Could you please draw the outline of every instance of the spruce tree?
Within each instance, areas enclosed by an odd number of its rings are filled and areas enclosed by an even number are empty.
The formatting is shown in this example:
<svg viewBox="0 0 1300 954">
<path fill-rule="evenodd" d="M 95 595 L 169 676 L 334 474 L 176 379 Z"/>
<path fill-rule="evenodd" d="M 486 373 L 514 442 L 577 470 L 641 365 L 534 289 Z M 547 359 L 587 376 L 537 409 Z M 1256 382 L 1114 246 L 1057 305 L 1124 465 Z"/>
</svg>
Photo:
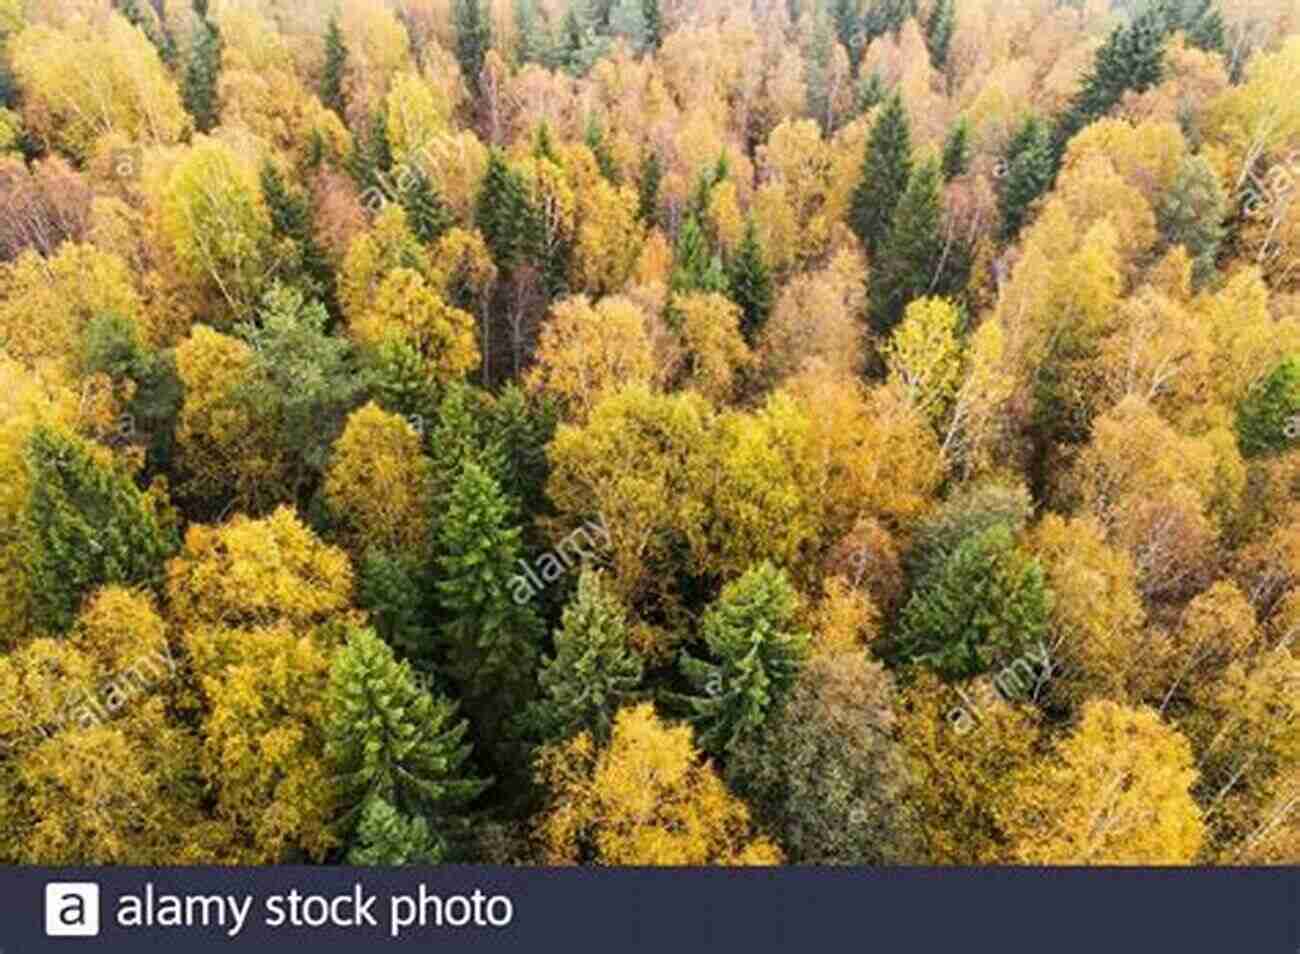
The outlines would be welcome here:
<svg viewBox="0 0 1300 954">
<path fill-rule="evenodd" d="M 963 175 L 968 170 L 970 157 L 969 124 L 963 116 L 954 126 L 945 141 L 942 158 L 942 170 L 944 181 L 948 182 Z"/>
<path fill-rule="evenodd" d="M 329 20 L 325 40 L 325 62 L 320 91 L 322 103 L 325 107 L 333 110 L 341 116 L 345 115 L 346 106 L 344 85 L 348 56 L 348 52 L 338 18 L 334 16 Z"/>
<path fill-rule="evenodd" d="M 1184 245 L 1193 261 L 1193 281 L 1196 288 L 1202 286 L 1215 274 L 1218 253 L 1225 234 L 1224 223 L 1228 213 L 1228 199 L 1214 170 L 1202 156 L 1184 158 L 1172 185 L 1157 207 L 1157 216 L 1162 235 L 1168 245 Z"/>
<path fill-rule="evenodd" d="M 555 655 L 546 659 L 538 676 L 543 698 L 530 706 L 526 718 L 532 731 L 546 741 L 561 741 L 588 730 L 600 744 L 608 740 L 617 709 L 633 700 L 644 673 L 641 658 L 628 647 L 628 631 L 625 610 L 607 589 L 599 572 L 584 568 L 574 597 L 564 610 L 561 626 L 554 638 Z"/>
<path fill-rule="evenodd" d="M 197 11 L 200 4 L 196 3 L 196 21 L 190 54 L 182 79 L 182 96 L 185 107 L 194 120 L 196 129 L 200 132 L 210 132 L 220 122 L 218 86 L 221 68 L 222 46 L 217 28 Z"/>
<path fill-rule="evenodd" d="M 276 237 L 289 243 L 293 252 L 283 271 L 287 281 L 302 288 L 307 297 L 325 300 L 332 313 L 337 313 L 337 307 L 333 299 L 335 283 L 328 256 L 316 239 L 310 197 L 290 189 L 276 165 L 268 160 L 262 166 L 260 181 L 262 192 Z"/>
<path fill-rule="evenodd" d="M 858 115 L 864 114 L 882 102 L 886 96 L 886 90 L 880 75 L 874 71 L 867 76 L 860 79 L 855 94 L 855 105 Z"/>
<path fill-rule="evenodd" d="M 920 581 L 900 617 L 899 657 L 902 661 L 924 663 L 947 678 L 968 678 L 1018 657 L 1045 637 L 1051 598 L 1041 566 L 1017 548 L 1009 527 L 999 524 L 964 539 L 937 568 Z"/>
<path fill-rule="evenodd" d="M 480 77 L 486 55 L 491 45 L 491 25 L 481 5 L 481 0 L 455 0 L 453 15 L 456 37 L 456 54 L 464 79 L 475 97 L 480 93 Z"/>
<path fill-rule="evenodd" d="M 955 0 L 936 0 L 925 25 L 926 42 L 932 65 L 937 70 L 941 71 L 945 69 L 955 25 Z"/>
<path fill-rule="evenodd" d="M 1159 83 L 1162 76 L 1164 47 L 1169 28 L 1166 16 L 1158 8 L 1149 8 L 1128 24 L 1115 28 L 1095 55 L 1093 65 L 1082 81 L 1081 87 L 1057 121 L 1053 143 L 1054 162 L 1058 166 L 1069 140 L 1092 121 L 1106 114 L 1128 92 L 1140 93 Z"/>
<path fill-rule="evenodd" d="M 443 622 L 441 630 L 449 674 L 456 680 L 482 737 L 505 740 L 504 720 L 533 696 L 542 625 L 522 584 L 520 536 L 515 508 L 492 475 L 473 461 L 466 461 L 443 502 L 437 545 L 438 596 Z"/>
<path fill-rule="evenodd" d="M 420 169 L 410 168 L 402 173 L 409 178 L 400 183 L 399 203 L 406 213 L 407 222 L 412 232 L 423 244 L 434 244 L 454 225 L 452 216 L 427 173 Z"/>
<path fill-rule="evenodd" d="M 664 29 L 663 18 L 660 4 L 660 0 L 641 0 L 643 21 L 644 22 L 648 47 L 652 50 L 658 50 L 662 44 L 664 36 Z"/>
<path fill-rule="evenodd" d="M 900 96 L 896 92 L 889 100 L 869 135 L 859 181 L 853 194 L 850 225 L 873 257 L 877 253 L 888 234 L 895 210 L 908 184 L 912 171 L 912 154 L 910 124 Z"/>
<path fill-rule="evenodd" d="M 659 199 L 663 173 L 662 162 L 657 152 L 652 149 L 646 151 L 641 164 L 638 188 L 638 216 L 647 226 L 653 228 L 659 224 Z"/>
<path fill-rule="evenodd" d="M 1300 360 L 1290 355 L 1251 389 L 1236 409 L 1235 428 L 1241 453 L 1248 458 L 1285 451 L 1300 445 Z"/>
<path fill-rule="evenodd" d="M 762 328 L 771 312 L 774 292 L 772 277 L 764 258 L 754 222 L 751 218 L 747 224 L 744 238 L 729 269 L 728 276 L 729 296 L 742 310 L 741 330 L 746 340 L 751 346 L 755 344 Z"/>
<path fill-rule="evenodd" d="M 347 864 L 355 866 L 382 866 L 429 865 L 441 863 L 447 852 L 446 840 L 432 830 L 425 818 L 404 816 L 384 799 L 376 797 L 369 800 L 363 808 L 346 857 Z"/>
<path fill-rule="evenodd" d="M 862 23 L 858 10 L 858 0 L 833 0 L 831 15 L 838 41 L 845 49 L 849 58 L 852 75 L 856 77 L 865 49 L 862 31 Z"/>
<path fill-rule="evenodd" d="M 703 660 L 683 652 L 679 668 L 694 691 L 691 696 L 669 698 L 686 704 L 701 747 L 717 756 L 727 753 L 744 734 L 760 729 L 768 712 L 783 701 L 796 679 L 809 650 L 810 635 L 793 629 L 797 595 L 783 572 L 766 561 L 724 587 L 717 601 L 708 610 L 701 621 L 701 635 L 710 655 Z"/>
<path fill-rule="evenodd" d="M 352 629 L 343 648 L 334 656 L 326 701 L 325 752 L 336 772 L 340 827 L 351 835 L 372 799 L 381 799 L 406 818 L 432 818 L 444 831 L 453 821 L 453 814 L 476 798 L 491 783 L 466 776 L 472 747 L 464 741 L 469 727 L 465 720 L 456 721 L 456 704 L 427 694 L 415 681 L 408 663 L 398 663 L 390 647 L 370 629 Z"/>
<path fill-rule="evenodd" d="M 613 184 L 618 185 L 620 180 L 616 164 L 605 137 L 599 119 L 592 114 L 588 119 L 585 132 L 584 142 L 591 151 L 604 178 Z"/>
<path fill-rule="evenodd" d="M 531 212 L 523 184 L 517 174 L 508 166 L 503 153 L 495 149 L 490 156 L 485 176 L 476 201 L 475 222 L 498 268 L 507 273 L 519 263 L 527 250 Z"/>
<path fill-rule="evenodd" d="M 943 291 L 935 287 L 936 275 L 943 253 L 941 228 L 940 176 L 937 162 L 931 161 L 916 168 L 897 208 L 892 226 L 877 258 L 870 287 L 872 325 L 880 336 L 888 335 L 901 318 L 906 307 L 914 299 Z"/>
<path fill-rule="evenodd" d="M 1013 137 L 1003 164 L 1004 174 L 1000 182 L 999 205 L 1002 216 L 1004 241 L 1013 241 L 1027 220 L 1030 205 L 1050 187 L 1055 171 L 1050 132 L 1037 118 L 1030 116 Z"/>
<path fill-rule="evenodd" d="M 414 554 L 401 555 L 371 548 L 360 562 L 357 574 L 357 602 L 359 607 L 367 611 L 370 622 L 379 636 L 406 658 L 423 661 L 431 658 L 436 645 L 430 621 L 434 609 L 429 598 L 432 584 L 427 570 Z"/>
<path fill-rule="evenodd" d="M 671 290 L 677 294 L 694 291 L 727 293 L 727 279 L 720 257 L 711 250 L 708 239 L 695 217 L 691 216 L 684 223 L 679 234 L 674 253 L 674 269 L 670 279 Z"/>
<path fill-rule="evenodd" d="M 648 48 L 648 35 L 645 22 L 644 0 L 618 0 L 611 11 L 609 26 L 609 31 L 612 36 L 625 38 L 635 52 L 640 53 Z"/>
<path fill-rule="evenodd" d="M 83 442 L 42 425 L 33 430 L 26 445 L 26 463 L 31 489 L 22 524 L 28 550 L 27 566 L 36 625 L 51 634 L 65 632 L 72 624 L 85 598 L 105 585 L 144 586 L 159 590 L 163 582 L 165 561 L 180 547 L 175 529 L 165 522 L 127 474 L 93 459 Z"/>
</svg>

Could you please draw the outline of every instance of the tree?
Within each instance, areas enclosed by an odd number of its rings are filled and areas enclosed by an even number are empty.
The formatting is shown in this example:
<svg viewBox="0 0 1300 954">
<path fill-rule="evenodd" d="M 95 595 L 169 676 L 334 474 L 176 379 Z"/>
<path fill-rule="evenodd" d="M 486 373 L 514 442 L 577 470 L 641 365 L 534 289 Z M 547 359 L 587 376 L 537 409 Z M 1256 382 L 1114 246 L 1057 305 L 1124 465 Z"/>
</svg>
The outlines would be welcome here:
<svg viewBox="0 0 1300 954">
<path fill-rule="evenodd" d="M 901 319 L 909 303 L 927 294 L 943 295 L 951 290 L 939 287 L 937 268 L 943 257 L 944 241 L 941 230 L 940 174 L 937 162 L 929 161 L 915 170 L 898 204 L 890 230 L 880 249 L 870 288 L 872 325 L 879 334 L 888 334 Z"/>
<path fill-rule="evenodd" d="M 617 709 L 635 699 L 643 674 L 643 662 L 628 646 L 628 627 L 625 610 L 607 587 L 600 572 L 587 566 L 579 578 L 577 592 L 564 610 L 560 630 L 554 635 L 555 655 L 545 659 L 538 676 L 543 697 L 529 708 L 528 720 L 532 728 L 547 742 L 561 742 L 587 731 L 601 746 L 609 741 Z"/>
<path fill-rule="evenodd" d="M 381 866 L 428 865 L 442 863 L 447 851 L 445 839 L 431 829 L 425 818 L 404 816 L 382 798 L 377 797 L 366 800 L 346 857 L 347 864 L 359 866 Z"/>
<path fill-rule="evenodd" d="M 950 46 L 955 27 L 955 0 L 935 0 L 925 26 L 925 38 L 932 65 L 937 70 L 943 71 L 947 65 Z"/>
<path fill-rule="evenodd" d="M 903 660 L 925 662 L 947 678 L 971 677 L 1020 656 L 1045 636 L 1051 600 L 1040 563 L 1018 550 L 1008 528 L 996 526 L 963 540 L 940 567 L 921 580 L 900 616 L 898 653 Z"/>
<path fill-rule="evenodd" d="M 332 16 L 328 24 L 325 39 L 325 62 L 321 81 L 320 92 L 321 101 L 326 108 L 333 110 L 341 116 L 346 116 L 345 82 L 349 53 L 337 16 Z"/>
<path fill-rule="evenodd" d="M 912 177 L 912 146 L 909 120 L 900 95 L 895 93 L 888 101 L 873 126 L 867 141 L 864 161 L 853 195 L 849 222 L 854 232 L 873 256 L 881 248 L 892 226 L 895 210 Z"/>
<path fill-rule="evenodd" d="M 697 292 L 673 297 L 671 306 L 678 322 L 685 350 L 684 379 L 715 403 L 722 404 L 731 399 L 739 374 L 751 366 L 752 356 L 740 332 L 743 314 L 735 304 L 722 295 Z"/>
<path fill-rule="evenodd" d="M 419 558 L 373 549 L 363 555 L 357 569 L 357 605 L 367 613 L 369 623 L 378 635 L 407 658 L 426 663 L 434 655 L 435 643 L 432 621 L 437 609 L 432 594 L 433 585 L 424 553 Z"/>
<path fill-rule="evenodd" d="M 638 218 L 649 228 L 655 228 L 659 223 L 659 211 L 660 191 L 663 175 L 663 166 L 657 150 L 647 150 L 642 160 L 638 182 Z"/>
<path fill-rule="evenodd" d="M 476 201 L 475 222 L 498 268 L 507 272 L 519 263 L 527 250 L 528 228 L 532 218 L 522 180 L 507 164 L 504 155 L 498 151 L 493 151 Z"/>
<path fill-rule="evenodd" d="M 941 433 L 956 401 L 963 379 L 964 366 L 960 336 L 962 316 L 955 305 L 945 299 L 928 298 L 917 300 L 908 305 L 902 321 L 881 350 L 889 370 L 890 378 L 903 387 L 913 403 Z"/>
<path fill-rule="evenodd" d="M 293 288 L 276 285 L 266 294 L 257 313 L 258 321 L 238 325 L 235 331 L 252 349 L 248 375 L 232 389 L 232 404 L 252 420 L 260 416 L 274 422 L 276 444 L 289 460 L 283 485 L 264 488 L 281 499 L 298 501 L 324 471 L 330 446 L 343 427 L 345 416 L 358 401 L 363 385 L 356 377 L 350 342 L 328 334 L 329 317 L 324 307 Z"/>
<path fill-rule="evenodd" d="M 533 698 L 541 634 L 540 621 L 528 601 L 525 578 L 518 576 L 520 529 L 514 524 L 515 512 L 496 481 L 476 463 L 465 462 L 445 502 L 438 537 L 438 581 L 436 589 L 444 623 L 441 628 L 449 674 L 456 680 L 482 739 L 489 739 L 497 765 L 503 764 L 510 739 L 506 730 L 507 717 Z"/>
<path fill-rule="evenodd" d="M 70 627 L 84 599 L 100 586 L 115 584 L 161 588 L 164 564 L 180 544 L 174 529 L 159 512 L 155 501 L 138 490 L 128 475 L 112 465 L 96 459 L 82 442 L 43 425 L 32 432 L 27 443 L 27 465 L 31 490 L 24 517 L 24 530 L 29 549 L 28 564 L 35 622 L 46 630 L 59 633 Z"/>
<path fill-rule="evenodd" d="M 593 306 L 587 296 L 577 296 L 557 302 L 541 329 L 535 354 L 536 364 L 526 379 L 531 391 L 551 393 L 563 402 L 569 418 L 583 420 L 602 397 L 620 388 L 639 383 L 649 385 L 660 376 L 650 334 L 650 323 L 640 308 L 624 297 L 605 297 Z"/>
<path fill-rule="evenodd" d="M 780 863 L 780 850 L 756 832 L 745 804 L 730 794 L 711 766 L 700 758 L 692 743 L 688 726 L 670 727 L 659 721 L 649 703 L 618 712 L 609 744 L 598 749 L 589 733 L 583 733 L 565 744 L 544 750 L 538 761 L 538 780 L 550 791 L 550 802 L 534 824 L 548 864 L 646 865 L 759 865 Z"/>
<path fill-rule="evenodd" d="M 208 133 L 220 123 L 220 101 L 218 89 L 222 64 L 222 41 L 216 26 L 203 15 L 196 12 L 190 52 L 182 79 L 182 97 L 186 109 L 194 119 L 195 128 L 202 133 Z"/>
<path fill-rule="evenodd" d="M 409 177 L 409 182 L 399 193 L 398 200 L 405 211 L 410 228 L 416 237 L 426 245 L 434 244 L 452 228 L 454 219 L 449 209 L 428 175 L 422 170 L 414 170 Z"/>
<path fill-rule="evenodd" d="M 951 129 L 944 143 L 941 164 L 944 181 L 949 182 L 965 174 L 969 167 L 970 155 L 970 124 L 963 116 Z"/>
<path fill-rule="evenodd" d="M 366 311 L 351 323 L 352 336 L 367 350 L 371 361 L 382 363 L 388 350 L 399 349 L 410 358 L 422 379 L 430 385 L 444 385 L 461 378 L 478 364 L 479 354 L 475 339 L 476 324 L 472 315 L 449 305 L 416 269 L 402 267 L 389 272 L 377 289 L 373 300 Z"/>
<path fill-rule="evenodd" d="M 421 450 L 422 437 L 408 421 L 385 412 L 372 402 L 353 413 L 333 449 L 332 458 L 322 490 L 333 515 L 341 521 L 355 553 L 364 553 L 373 548 L 407 556 L 419 554 L 428 546 L 431 530 L 428 500 L 432 482 L 432 466 Z"/>
<path fill-rule="evenodd" d="M 492 43 L 491 22 L 483 10 L 480 0 L 454 0 L 453 17 L 456 36 L 455 52 L 461 67 L 461 72 L 473 95 L 478 96 L 480 89 L 480 77 L 486 55 Z"/>
<path fill-rule="evenodd" d="M 728 269 L 727 285 L 729 297 L 739 306 L 742 312 L 741 330 L 746 342 L 751 346 L 755 345 L 762 329 L 771 313 L 774 300 L 774 284 L 759 241 L 756 227 L 752 218 L 747 223 L 745 236 Z"/>
<path fill-rule="evenodd" d="M 472 747 L 464 741 L 469 725 L 463 720 L 455 722 L 456 705 L 423 691 L 414 680 L 408 663 L 398 663 L 390 647 L 369 629 L 353 629 L 332 662 L 326 708 L 325 753 L 337 773 L 339 824 L 345 838 L 351 838 L 376 800 L 390 807 L 406 825 L 413 819 L 430 820 L 439 836 L 453 826 L 452 814 L 472 802 L 490 783 L 465 776 Z"/>
<path fill-rule="evenodd" d="M 674 251 L 674 268 L 670 283 L 672 291 L 679 293 L 694 291 L 725 294 L 727 290 L 727 279 L 720 257 L 711 250 L 708 239 L 696 218 L 692 216 L 686 220 L 679 233 Z"/>
<path fill-rule="evenodd" d="M 664 36 L 664 26 L 660 3 L 660 0 L 641 0 L 643 21 L 645 26 L 646 40 L 648 47 L 653 50 L 657 50 L 661 47 Z"/>
<path fill-rule="evenodd" d="M 183 551 L 167 566 L 167 598 L 174 623 L 190 629 L 291 627 L 310 631 L 346 614 L 351 604 L 354 575 L 346 553 L 319 540 L 290 509 L 284 506 L 260 521 L 239 515 L 217 528 L 192 524 L 186 532 Z"/>
<path fill-rule="evenodd" d="M 1197 776 L 1187 740 L 1147 708 L 1129 709 L 1106 699 L 1087 702 L 1076 730 L 1059 745 L 1047 769 L 1040 765 L 1024 768 L 1015 779 L 1016 800 L 1007 810 L 1007 829 L 1014 846 L 1014 857 L 1021 864 L 1188 864 L 1198 856 L 1204 833 L 1204 821 L 1189 791 Z"/>
<path fill-rule="evenodd" d="M 1239 404 L 1236 413 L 1235 425 L 1239 445 L 1243 454 L 1248 457 L 1281 452 L 1293 447 L 1300 434 L 1300 361 L 1289 356 L 1255 386 Z"/>
<path fill-rule="evenodd" d="M 1218 177 L 1203 157 L 1187 157 L 1181 165 L 1176 179 L 1157 210 L 1160 231 L 1168 245 L 1185 245 L 1193 263 L 1193 280 L 1195 288 L 1202 286 L 1215 274 L 1219 249 L 1225 234 L 1223 223 L 1228 214 L 1228 202 Z"/>
<path fill-rule="evenodd" d="M 744 735 L 729 758 L 726 776 L 729 784 L 753 806 L 758 821 L 775 834 L 791 864 L 900 864 L 915 857 L 915 845 L 906 793 L 909 781 L 903 749 L 895 737 L 894 688 L 889 674 L 862 651 L 813 655 L 763 732 Z"/>
<path fill-rule="evenodd" d="M 1014 240 L 1027 220 L 1030 206 L 1049 186 L 1055 174 L 1054 160 L 1051 151 L 1051 131 L 1035 117 L 1030 116 L 1013 137 L 1003 162 L 1005 170 L 999 193 L 999 207 L 1001 212 L 1003 238 L 1007 241 Z"/>
<path fill-rule="evenodd" d="M 287 260 L 281 270 L 286 282 L 300 286 L 307 296 L 323 300 L 336 312 L 333 273 L 325 250 L 316 240 L 312 205 L 309 197 L 289 188 L 277 166 L 268 160 L 261 168 L 261 192 L 268 212 L 273 234 L 279 241 L 290 243 L 291 252 L 285 256 Z"/>
<path fill-rule="evenodd" d="M 792 630 L 797 598 L 784 573 L 765 562 L 728 585 L 702 619 L 699 629 L 712 661 L 702 660 L 683 653 L 679 666 L 696 694 L 688 699 L 699 742 L 705 750 L 720 755 L 729 752 L 746 733 L 763 731 L 770 711 L 779 707 L 793 685 L 808 653 L 810 635 Z"/>
</svg>

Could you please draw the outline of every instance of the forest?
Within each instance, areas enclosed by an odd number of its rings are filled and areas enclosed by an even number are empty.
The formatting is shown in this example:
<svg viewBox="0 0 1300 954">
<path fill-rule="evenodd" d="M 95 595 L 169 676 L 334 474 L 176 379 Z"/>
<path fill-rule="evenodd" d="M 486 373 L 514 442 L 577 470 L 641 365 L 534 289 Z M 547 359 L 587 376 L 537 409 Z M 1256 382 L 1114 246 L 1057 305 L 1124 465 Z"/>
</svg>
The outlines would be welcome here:
<svg viewBox="0 0 1300 954">
<path fill-rule="evenodd" d="M 1273 865 L 1300 860 L 1300 0 L 0 0 L 0 862 L 18 865 Z"/>
</svg>

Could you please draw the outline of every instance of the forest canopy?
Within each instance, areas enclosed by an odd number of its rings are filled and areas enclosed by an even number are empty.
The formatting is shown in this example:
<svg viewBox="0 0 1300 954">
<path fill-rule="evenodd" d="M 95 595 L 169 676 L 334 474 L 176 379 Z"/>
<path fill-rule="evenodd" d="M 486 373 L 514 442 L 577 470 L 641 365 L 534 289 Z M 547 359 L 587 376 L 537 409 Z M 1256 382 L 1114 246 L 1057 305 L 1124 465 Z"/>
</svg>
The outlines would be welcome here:
<svg viewBox="0 0 1300 954">
<path fill-rule="evenodd" d="M 0 0 L 0 861 L 13 864 L 1195 864 L 1300 864 L 1300 0 Z"/>
</svg>

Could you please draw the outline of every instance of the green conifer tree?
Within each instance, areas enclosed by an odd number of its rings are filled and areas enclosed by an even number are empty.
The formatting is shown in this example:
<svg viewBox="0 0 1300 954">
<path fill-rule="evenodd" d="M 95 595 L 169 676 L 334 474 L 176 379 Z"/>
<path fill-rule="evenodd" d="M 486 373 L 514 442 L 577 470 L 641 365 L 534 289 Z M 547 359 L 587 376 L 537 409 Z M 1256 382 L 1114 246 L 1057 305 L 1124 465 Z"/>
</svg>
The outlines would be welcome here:
<svg viewBox="0 0 1300 954">
<path fill-rule="evenodd" d="M 938 287 L 944 245 L 941 230 L 940 174 L 937 162 L 929 160 L 915 170 L 896 210 L 893 223 L 877 258 L 870 285 L 871 321 L 874 329 L 882 336 L 889 334 L 900 320 L 908 304 L 915 299 L 930 294 L 942 295 L 947 290 Z"/>
<path fill-rule="evenodd" d="M 934 4 L 925 25 L 926 42 L 932 65 L 937 70 L 941 71 L 945 69 L 955 27 L 955 0 L 935 0 Z"/>
<path fill-rule="evenodd" d="M 774 291 L 771 273 L 765 261 L 754 222 L 751 218 L 747 224 L 744 238 L 738 249 L 728 271 L 728 285 L 730 298 L 742 309 L 741 331 L 748 343 L 755 344 L 762 328 L 770 315 L 773 304 Z"/>
<path fill-rule="evenodd" d="M 357 866 L 382 866 L 429 865 L 442 863 L 447 851 L 446 840 L 431 830 L 427 821 L 422 817 L 409 817 L 403 815 L 384 799 L 376 797 L 369 800 L 363 809 L 346 858 L 347 864 Z"/>
<path fill-rule="evenodd" d="M 185 107 L 194 120 L 196 129 L 200 132 L 209 132 L 220 123 L 220 106 L 218 90 L 222 58 L 222 44 L 218 30 L 203 14 L 198 14 L 196 3 L 196 21 L 190 53 L 182 79 L 182 96 Z"/>
<path fill-rule="evenodd" d="M 409 168 L 404 171 L 399 187 L 398 201 L 406 213 L 408 224 L 412 232 L 423 244 L 434 244 L 455 224 L 451 213 L 427 173 L 423 169 Z"/>
<path fill-rule="evenodd" d="M 970 157 L 969 124 L 964 116 L 953 127 L 945 141 L 942 158 L 942 170 L 944 181 L 949 182 L 962 175 L 968 170 Z"/>
<path fill-rule="evenodd" d="M 476 799 L 491 783 L 466 776 L 472 748 L 465 740 L 469 725 L 464 720 L 456 721 L 456 704 L 423 691 L 413 677 L 409 664 L 397 661 L 390 647 L 370 629 L 353 629 L 333 661 L 326 704 L 325 752 L 336 773 L 340 828 L 349 835 L 355 831 L 369 803 L 380 798 L 405 818 L 434 819 L 436 829 L 449 830 L 455 823 L 454 813 Z"/>
<path fill-rule="evenodd" d="M 337 15 L 330 18 L 325 38 L 325 61 L 320 90 L 321 100 L 324 105 L 341 116 L 345 115 L 346 105 L 344 83 L 349 52 L 346 45 Z"/>
<path fill-rule="evenodd" d="M 455 0 L 453 15 L 456 37 L 456 55 L 461 68 L 463 78 L 475 97 L 480 93 L 480 77 L 486 55 L 492 44 L 491 25 L 481 5 L 481 0 Z"/>
<path fill-rule="evenodd" d="M 908 184 L 912 170 L 912 154 L 910 124 L 900 96 L 896 92 L 889 100 L 868 137 L 862 170 L 852 198 L 850 226 L 873 257 L 886 239 L 897 206 Z"/>
<path fill-rule="evenodd" d="M 656 150 L 648 149 L 642 158 L 638 188 L 639 203 L 638 208 L 639 217 L 649 228 L 659 225 L 659 199 L 663 173 L 662 162 Z"/>
<path fill-rule="evenodd" d="M 521 262 L 528 248 L 530 223 L 532 215 L 522 181 L 507 163 L 504 154 L 495 149 L 491 154 L 483 182 L 477 197 L 475 209 L 475 222 L 498 268 L 507 273 Z"/>
<path fill-rule="evenodd" d="M 564 610 L 561 626 L 555 637 L 555 655 L 546 659 L 538 676 L 543 698 L 531 705 L 526 716 L 530 729 L 546 741 L 563 741 L 585 730 L 591 732 L 598 742 L 608 741 L 616 711 L 634 698 L 644 673 L 641 658 L 628 647 L 628 631 L 625 610 L 605 586 L 599 572 L 587 568 L 582 572 L 575 596 Z"/>
<path fill-rule="evenodd" d="M 743 734 L 760 729 L 768 712 L 782 701 L 794 683 L 809 651 L 810 635 L 793 629 L 797 597 L 784 572 L 766 561 L 724 587 L 717 601 L 710 607 L 701 621 L 701 635 L 710 655 L 706 661 L 683 652 L 679 668 L 694 691 L 693 695 L 668 697 L 687 706 L 701 747 L 716 755 L 724 755 Z"/>
<path fill-rule="evenodd" d="M 657 50 L 662 44 L 664 36 L 664 26 L 660 0 L 642 0 L 642 11 L 648 47 L 653 50 Z"/>
<path fill-rule="evenodd" d="M 1030 116 L 1013 137 L 1001 166 L 1003 173 L 999 183 L 999 206 L 1002 216 L 1002 232 L 1004 241 L 1013 241 L 1026 223 L 1032 203 L 1048 189 L 1055 174 L 1055 164 L 1052 154 L 1051 131 L 1035 117 Z"/>
<path fill-rule="evenodd" d="M 163 519 L 127 474 L 94 461 L 82 441 L 41 425 L 31 433 L 26 446 L 26 461 L 31 489 L 22 525 L 29 557 L 27 565 L 36 624 L 42 629 L 56 634 L 70 628 L 85 598 L 103 585 L 144 586 L 161 590 L 165 563 L 180 546 L 175 528 Z"/>
</svg>

